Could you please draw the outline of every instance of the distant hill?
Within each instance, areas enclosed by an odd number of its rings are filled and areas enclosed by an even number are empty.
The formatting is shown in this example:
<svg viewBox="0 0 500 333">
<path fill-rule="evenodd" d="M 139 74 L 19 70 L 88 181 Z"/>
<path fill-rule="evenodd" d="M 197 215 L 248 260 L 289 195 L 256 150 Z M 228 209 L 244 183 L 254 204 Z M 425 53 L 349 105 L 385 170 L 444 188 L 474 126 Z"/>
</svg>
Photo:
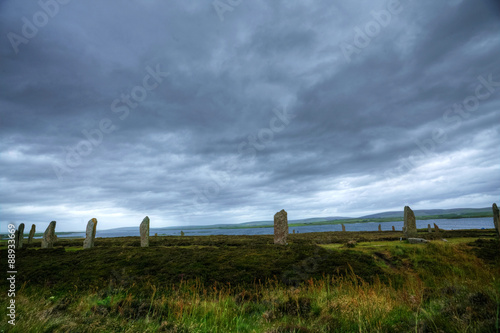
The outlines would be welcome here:
<svg viewBox="0 0 500 333">
<path fill-rule="evenodd" d="M 287 222 L 292 223 L 311 223 L 318 222 L 331 221 L 338 220 L 349 219 L 349 217 L 340 217 L 334 216 L 332 217 L 318 217 L 303 219 L 290 220 Z M 236 224 L 239 226 L 251 227 L 262 226 L 269 226 L 274 225 L 274 221 L 272 220 L 268 220 L 270 221 L 261 221 L 247 222 Z M 223 225 L 226 226 L 228 225 Z"/>
<path fill-rule="evenodd" d="M 347 223 L 380 222 L 399 221 L 403 219 L 403 210 L 399 211 L 390 211 L 373 214 L 355 218 L 335 216 L 323 217 L 316 217 L 303 219 L 289 220 L 289 225 L 293 226 L 330 224 Z M 444 209 L 432 209 L 414 210 L 417 219 L 450 219 L 463 218 L 486 217 L 492 216 L 492 211 L 490 207 L 484 208 L 466 208 Z M 254 221 L 241 223 L 229 224 L 200 225 L 180 226 L 167 227 L 163 229 L 181 229 L 185 230 L 194 229 L 225 229 L 248 228 L 272 227 L 274 223 L 273 219 L 265 221 Z"/>
<path fill-rule="evenodd" d="M 474 215 L 481 215 L 493 213 L 491 207 L 487 207 L 485 208 L 465 208 L 443 209 L 434 209 L 414 210 L 416 217 L 447 215 L 452 214 L 459 216 L 466 217 L 474 217 Z M 391 211 L 368 215 L 360 217 L 360 219 L 379 218 L 404 218 L 404 211 L 402 210 L 400 211 Z"/>
</svg>

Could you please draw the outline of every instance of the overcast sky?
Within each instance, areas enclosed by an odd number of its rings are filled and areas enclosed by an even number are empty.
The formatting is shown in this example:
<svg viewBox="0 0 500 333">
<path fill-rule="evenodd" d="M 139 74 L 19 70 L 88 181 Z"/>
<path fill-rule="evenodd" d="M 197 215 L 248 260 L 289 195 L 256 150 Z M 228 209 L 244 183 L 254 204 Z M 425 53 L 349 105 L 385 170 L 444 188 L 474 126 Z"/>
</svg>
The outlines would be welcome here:
<svg viewBox="0 0 500 333">
<path fill-rule="evenodd" d="M 499 111 L 500 107 L 500 5 L 494 0 L 352 1 L 296 1 L 220 0 L 214 1 L 26 1 L 0 1 L 0 218 L 5 230 L 6 222 L 36 223 L 40 232 L 54 219 L 59 231 L 83 230 L 89 218 L 98 218 L 98 229 L 137 225 L 148 214 L 152 227 L 271 220 L 276 211 L 287 209 L 289 219 L 329 216 L 358 216 L 389 210 L 436 208 L 485 207 L 500 201 Z"/>
</svg>

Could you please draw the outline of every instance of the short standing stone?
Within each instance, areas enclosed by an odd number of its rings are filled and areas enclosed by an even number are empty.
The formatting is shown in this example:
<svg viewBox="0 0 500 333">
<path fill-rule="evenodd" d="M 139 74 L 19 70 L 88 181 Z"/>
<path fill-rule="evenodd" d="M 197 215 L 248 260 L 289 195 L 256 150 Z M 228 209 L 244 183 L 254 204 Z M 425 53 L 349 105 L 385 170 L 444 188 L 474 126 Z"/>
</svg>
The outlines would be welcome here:
<svg viewBox="0 0 500 333">
<path fill-rule="evenodd" d="M 432 229 L 430 224 L 428 224 L 428 232 L 431 233 L 432 233 Z"/>
<path fill-rule="evenodd" d="M 392 226 L 392 231 L 396 231 L 395 228 L 395 226 Z"/>
<path fill-rule="evenodd" d="M 149 245 L 149 237 L 150 221 L 148 216 L 146 216 L 143 220 L 140 225 L 140 233 L 141 243 L 141 247 L 148 247 Z"/>
<path fill-rule="evenodd" d="M 96 232 L 97 219 L 95 218 L 91 218 L 93 219 L 89 220 L 87 225 L 86 232 L 86 239 L 84 240 L 83 247 L 84 249 L 88 249 L 94 247 L 94 243 Z"/>
<path fill-rule="evenodd" d="M 345 232 L 346 230 L 345 225 L 343 224 L 341 224 L 342 228 L 342 231 Z"/>
<path fill-rule="evenodd" d="M 382 231 L 381 224 L 379 224 L 378 229 L 378 231 Z"/>
<path fill-rule="evenodd" d="M 434 223 L 434 228 L 435 232 L 439 232 L 440 230 L 436 223 Z"/>
<path fill-rule="evenodd" d="M 493 217 L 495 228 L 497 232 L 497 234 L 500 238 L 500 212 L 495 202 L 492 207 L 493 211 Z"/>
<path fill-rule="evenodd" d="M 44 233 L 42 240 L 42 248 L 53 248 L 54 243 L 56 239 L 55 229 L 56 225 L 56 221 L 52 221 L 49 225 Z"/>
<path fill-rule="evenodd" d="M 409 206 L 405 206 L 404 209 L 404 233 L 406 238 L 415 237 L 417 234 L 416 223 L 416 219 L 414 213 Z"/>
<path fill-rule="evenodd" d="M 295 234 L 295 229 L 293 229 L 293 234 Z"/>
<path fill-rule="evenodd" d="M 287 243 L 288 228 L 287 213 L 285 210 L 281 210 L 281 211 L 275 214 L 274 217 L 274 244 L 286 245 Z"/>
<path fill-rule="evenodd" d="M 29 234 L 28 240 L 28 244 L 30 244 L 32 241 L 35 235 L 36 229 L 36 225 L 34 224 L 33 223 Z"/>
<path fill-rule="evenodd" d="M 23 247 L 23 243 L 24 227 L 25 227 L 24 223 L 20 223 L 18 226 L 16 231 L 15 232 L 15 247 L 16 249 L 20 249 Z"/>
<path fill-rule="evenodd" d="M 155 233 L 155 237 L 158 237 L 158 235 L 159 234 Z"/>
</svg>

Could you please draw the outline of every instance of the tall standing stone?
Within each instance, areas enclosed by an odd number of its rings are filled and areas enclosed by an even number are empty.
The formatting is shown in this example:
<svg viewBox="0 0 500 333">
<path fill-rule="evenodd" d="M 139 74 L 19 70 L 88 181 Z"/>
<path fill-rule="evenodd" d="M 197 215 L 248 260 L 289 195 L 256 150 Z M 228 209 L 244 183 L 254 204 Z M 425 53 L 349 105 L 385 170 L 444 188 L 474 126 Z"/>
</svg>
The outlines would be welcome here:
<svg viewBox="0 0 500 333">
<path fill-rule="evenodd" d="M 428 224 L 428 232 L 431 233 L 432 233 L 432 229 L 430 224 Z"/>
<path fill-rule="evenodd" d="M 381 224 L 379 224 L 378 229 L 378 231 L 382 232 L 380 231 L 382 231 Z"/>
<path fill-rule="evenodd" d="M 24 227 L 25 227 L 24 223 L 20 223 L 22 224 L 19 224 L 16 231 L 15 232 L 15 247 L 16 249 L 20 249 L 23 247 L 23 243 Z"/>
<path fill-rule="evenodd" d="M 392 231 L 396 231 L 395 228 L 395 226 L 392 226 Z"/>
<path fill-rule="evenodd" d="M 492 207 L 493 211 L 493 218 L 496 231 L 497 231 L 497 234 L 500 238 L 500 215 L 499 210 L 495 202 Z"/>
<path fill-rule="evenodd" d="M 342 228 L 342 231 L 345 232 L 346 230 L 345 225 L 343 224 L 341 224 Z"/>
<path fill-rule="evenodd" d="M 434 224 L 434 228 L 435 232 L 439 232 L 440 230 L 437 224 L 435 222 Z"/>
<path fill-rule="evenodd" d="M 97 219 L 95 218 L 91 218 L 93 219 L 89 220 L 86 229 L 86 239 L 84 240 L 83 247 L 85 249 L 89 249 L 95 246 L 94 245 L 94 244 L 96 232 Z"/>
<path fill-rule="evenodd" d="M 33 223 L 29 234 L 28 240 L 28 244 L 30 244 L 32 241 L 35 235 L 36 229 L 36 225 L 34 224 Z"/>
<path fill-rule="evenodd" d="M 406 238 L 410 238 L 411 237 L 413 238 L 417 236 L 416 221 L 416 219 L 414 213 L 409 206 L 405 206 L 404 209 L 404 233 Z"/>
<path fill-rule="evenodd" d="M 140 225 L 140 231 L 141 243 L 141 247 L 148 247 L 149 245 L 149 235 L 150 221 L 148 216 L 146 216 L 143 220 Z"/>
<path fill-rule="evenodd" d="M 275 214 L 274 217 L 274 244 L 286 245 L 287 243 L 288 228 L 287 213 L 285 210 L 281 210 L 281 211 Z"/>
<path fill-rule="evenodd" d="M 42 248 L 53 248 L 53 245 L 56 239 L 55 229 L 56 225 L 56 221 L 52 221 L 49 225 L 44 233 L 42 240 Z"/>
</svg>

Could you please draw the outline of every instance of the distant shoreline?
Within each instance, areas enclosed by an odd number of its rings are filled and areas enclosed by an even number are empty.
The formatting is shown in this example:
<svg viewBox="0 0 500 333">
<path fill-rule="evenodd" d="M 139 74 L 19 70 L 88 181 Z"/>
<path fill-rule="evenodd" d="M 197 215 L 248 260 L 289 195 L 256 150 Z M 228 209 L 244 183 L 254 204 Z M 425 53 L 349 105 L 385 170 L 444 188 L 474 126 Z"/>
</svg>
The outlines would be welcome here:
<svg viewBox="0 0 500 333">
<path fill-rule="evenodd" d="M 308 222 L 292 223 L 294 222 L 289 223 L 289 227 L 317 226 L 322 225 L 334 225 L 360 223 L 374 223 L 397 222 L 403 221 L 403 217 L 386 217 L 382 218 L 356 218 L 342 219 Z M 213 230 L 238 229 L 274 228 L 272 223 L 264 225 L 238 225 L 238 224 L 223 226 L 219 225 L 197 226 L 184 226 L 162 227 L 158 227 L 158 229 L 181 230 Z M 458 219 L 481 218 L 492 218 L 492 213 L 476 214 L 464 215 L 449 214 L 437 215 L 417 216 L 416 220 Z M 85 233 L 85 229 L 81 231 L 66 231 L 56 232 L 57 235 L 64 235 L 78 233 Z M 42 232 L 35 233 L 35 237 L 38 238 L 43 236 Z M 1 233 L 1 239 L 5 239 L 6 233 Z M 111 229 L 104 229 L 99 231 L 110 231 L 117 228 L 113 228 Z M 27 237 L 29 233 L 24 233 L 25 237 Z"/>
</svg>

